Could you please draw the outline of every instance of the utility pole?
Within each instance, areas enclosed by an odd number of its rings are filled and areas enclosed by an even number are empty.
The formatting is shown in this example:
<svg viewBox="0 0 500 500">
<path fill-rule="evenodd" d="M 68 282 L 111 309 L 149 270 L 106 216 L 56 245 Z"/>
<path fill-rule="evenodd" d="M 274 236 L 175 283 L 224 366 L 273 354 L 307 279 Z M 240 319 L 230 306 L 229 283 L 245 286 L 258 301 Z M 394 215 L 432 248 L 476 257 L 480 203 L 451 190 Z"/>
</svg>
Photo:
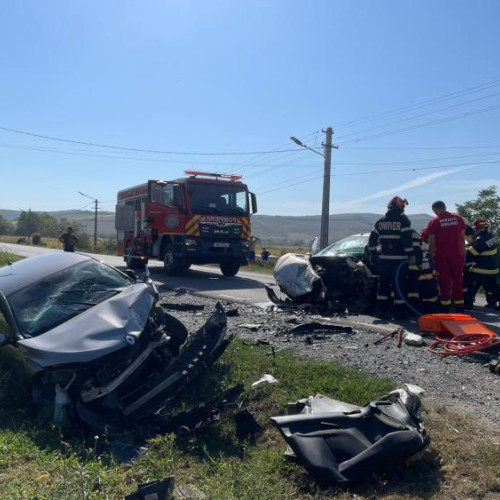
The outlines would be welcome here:
<svg viewBox="0 0 500 500">
<path fill-rule="evenodd" d="M 338 146 L 332 146 L 333 129 L 329 127 L 325 130 L 326 140 L 324 144 L 325 149 L 324 156 L 324 176 L 323 187 L 322 210 L 320 236 L 320 249 L 324 248 L 328 245 L 329 233 L 329 215 L 330 193 L 331 166 L 332 148 L 338 149 Z"/>
<path fill-rule="evenodd" d="M 338 146 L 332 145 L 333 130 L 330 126 L 324 131 L 326 135 L 326 142 L 322 144 L 324 147 L 324 154 L 304 144 L 294 136 L 289 138 L 298 145 L 324 157 L 324 173 L 323 186 L 322 207 L 319 249 L 325 248 L 328 244 L 329 222 L 330 183 L 331 173 L 331 158 L 332 148 L 338 149 Z"/>
<path fill-rule="evenodd" d="M 97 249 L 97 225 L 98 205 L 98 201 L 96 198 L 94 202 L 95 207 L 94 220 L 94 251 L 98 250 Z"/>
<path fill-rule="evenodd" d="M 83 193 L 79 190 L 78 193 L 85 197 L 89 198 L 93 200 L 94 200 L 94 205 L 95 209 L 93 210 L 95 211 L 94 216 L 94 242 L 93 247 L 94 245 L 94 251 L 96 251 L 97 247 L 97 224 L 98 204 L 98 199 L 87 195 Z"/>
</svg>

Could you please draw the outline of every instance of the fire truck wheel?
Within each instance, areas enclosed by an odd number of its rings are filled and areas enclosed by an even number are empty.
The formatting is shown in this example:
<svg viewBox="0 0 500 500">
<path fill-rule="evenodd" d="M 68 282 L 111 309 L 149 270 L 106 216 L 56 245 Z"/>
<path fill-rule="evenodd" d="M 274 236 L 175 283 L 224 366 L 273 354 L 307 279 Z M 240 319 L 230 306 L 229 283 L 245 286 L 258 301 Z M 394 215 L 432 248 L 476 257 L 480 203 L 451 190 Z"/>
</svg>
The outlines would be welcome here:
<svg viewBox="0 0 500 500">
<path fill-rule="evenodd" d="M 164 264 L 164 268 L 167 274 L 171 275 L 175 275 L 181 272 L 182 268 L 175 260 L 173 246 L 169 244 L 166 246 L 163 260 Z"/>
<path fill-rule="evenodd" d="M 240 268 L 240 263 L 237 261 L 228 261 L 230 262 L 221 263 L 220 266 L 221 271 L 224 276 L 235 276 L 238 272 Z"/>
</svg>

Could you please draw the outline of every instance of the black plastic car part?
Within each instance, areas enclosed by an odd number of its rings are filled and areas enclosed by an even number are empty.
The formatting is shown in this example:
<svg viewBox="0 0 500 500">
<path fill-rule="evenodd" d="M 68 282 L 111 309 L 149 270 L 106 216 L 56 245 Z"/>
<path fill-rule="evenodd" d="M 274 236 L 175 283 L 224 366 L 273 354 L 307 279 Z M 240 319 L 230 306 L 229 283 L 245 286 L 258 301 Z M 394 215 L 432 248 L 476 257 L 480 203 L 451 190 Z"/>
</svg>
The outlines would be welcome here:
<svg viewBox="0 0 500 500">
<path fill-rule="evenodd" d="M 273 417 L 271 419 L 293 451 L 298 460 L 313 477 L 326 483 L 352 481 L 399 463 L 423 449 L 429 441 L 420 419 L 420 401 L 417 396 L 411 395 L 404 400 L 400 397 L 375 401 L 364 407 L 357 407 L 325 398 L 316 412 L 289 416 Z"/>
</svg>

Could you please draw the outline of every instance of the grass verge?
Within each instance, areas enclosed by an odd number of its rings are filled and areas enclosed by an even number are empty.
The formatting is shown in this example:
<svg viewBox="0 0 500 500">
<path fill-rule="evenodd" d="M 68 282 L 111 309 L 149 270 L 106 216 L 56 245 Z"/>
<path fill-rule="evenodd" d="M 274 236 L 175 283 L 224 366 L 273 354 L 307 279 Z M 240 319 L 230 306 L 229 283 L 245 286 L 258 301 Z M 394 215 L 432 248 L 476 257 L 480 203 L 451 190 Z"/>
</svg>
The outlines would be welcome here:
<svg viewBox="0 0 500 500">
<path fill-rule="evenodd" d="M 285 403 L 318 393 L 357 404 L 363 404 L 388 392 L 394 386 L 390 380 L 370 377 L 358 371 L 334 364 L 301 357 L 285 351 L 275 353 L 264 347 L 251 346 L 237 340 L 225 354 L 183 398 L 184 403 L 202 401 L 236 382 L 245 381 L 245 404 L 265 430 L 254 440 L 238 441 L 231 417 L 227 415 L 218 423 L 189 436 L 158 436 L 148 442 L 145 449 L 134 461 L 122 462 L 111 451 L 99 454 L 95 443 L 86 441 L 80 436 L 65 437 L 56 430 L 36 423 L 26 412 L 26 395 L 4 374 L 0 384 L 0 499 L 118 499 L 135 490 L 137 484 L 175 474 L 177 484 L 194 486 L 211 499 L 316 499 L 321 498 L 358 499 L 497 498 L 500 491 L 500 463 L 498 459 L 499 435 L 485 435 L 473 421 L 447 412 L 443 409 L 430 410 L 425 421 L 434 442 L 419 461 L 347 486 L 327 488 L 321 487 L 298 465 L 285 461 L 282 454 L 287 446 L 269 422 L 269 416 L 282 414 Z M 261 377 L 263 373 L 273 374 L 279 381 L 276 385 L 263 384 L 251 390 L 251 383 Z M 130 442 L 131 436 L 114 436 L 115 441 Z"/>
</svg>

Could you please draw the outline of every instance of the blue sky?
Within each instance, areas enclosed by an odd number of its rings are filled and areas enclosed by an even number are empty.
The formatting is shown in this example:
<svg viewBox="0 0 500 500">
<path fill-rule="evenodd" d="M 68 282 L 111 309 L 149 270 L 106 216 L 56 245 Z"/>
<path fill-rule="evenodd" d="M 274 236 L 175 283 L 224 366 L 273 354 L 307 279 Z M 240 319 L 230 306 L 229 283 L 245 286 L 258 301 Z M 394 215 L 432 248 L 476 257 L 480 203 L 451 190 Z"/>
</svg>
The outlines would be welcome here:
<svg viewBox="0 0 500 500">
<path fill-rule="evenodd" d="M 5 1 L 0 4 L 0 127 L 63 139 L 135 149 L 163 151 L 155 153 L 89 146 L 0 130 L 0 209 L 60 210 L 91 207 L 92 201 L 79 195 L 78 190 L 98 199 L 102 210 L 113 210 L 117 191 L 153 178 L 168 179 L 180 176 L 185 169 L 240 173 L 259 199 L 259 213 L 285 215 L 320 214 L 323 165 L 321 157 L 292 143 L 288 137 L 295 136 L 312 148 L 320 147 L 326 126 L 334 129 L 333 167 L 331 213 L 360 212 L 383 212 L 388 199 L 397 194 L 409 199 L 408 213 L 428 212 L 434 199 L 442 199 L 450 206 L 475 197 L 480 188 L 500 184 L 500 30 L 500 2 L 455 0 L 314 0 L 254 0 L 42 1 Z M 269 154 L 239 153 L 285 151 Z"/>
</svg>

